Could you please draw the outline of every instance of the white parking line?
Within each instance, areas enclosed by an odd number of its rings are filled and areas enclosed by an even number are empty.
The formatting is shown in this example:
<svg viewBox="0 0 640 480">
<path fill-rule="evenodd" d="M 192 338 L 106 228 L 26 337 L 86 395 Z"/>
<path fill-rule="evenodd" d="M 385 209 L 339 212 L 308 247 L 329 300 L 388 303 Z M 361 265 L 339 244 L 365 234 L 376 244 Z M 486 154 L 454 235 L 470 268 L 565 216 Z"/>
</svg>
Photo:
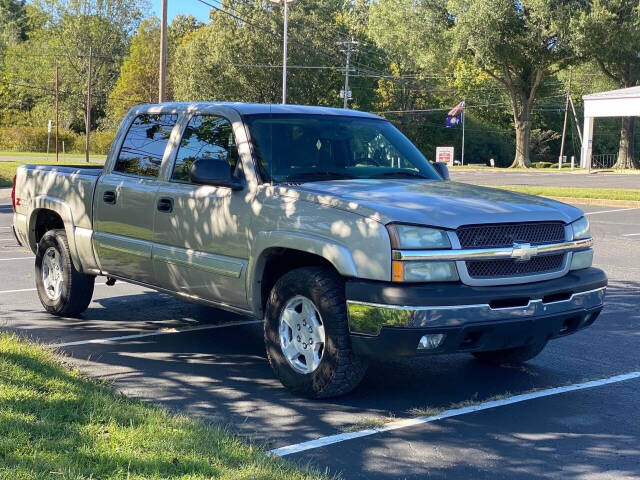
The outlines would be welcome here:
<svg viewBox="0 0 640 480">
<path fill-rule="evenodd" d="M 32 260 L 35 258 L 33 257 L 14 257 L 10 258 L 0 258 L 0 261 L 8 261 L 25 260 Z"/>
<path fill-rule="evenodd" d="M 382 427 L 363 430 L 355 432 L 343 433 L 324 437 L 275 449 L 268 452 L 273 455 L 281 457 L 342 442 L 354 439 L 422 424 L 429 423 L 444 419 L 504 406 L 549 396 L 580 390 L 626 381 L 640 377 L 640 370 L 629 373 L 587 382 L 548 389 L 517 395 L 503 399 L 485 402 L 477 405 L 448 410 L 434 416 L 422 417 L 391 422 Z"/>
<path fill-rule="evenodd" d="M 0 294 L 8 293 L 7 294 L 13 293 L 30 292 L 37 291 L 37 288 L 25 288 L 27 289 L 22 289 L 8 290 L 0 291 Z M 95 286 L 103 286 L 107 284 L 103 282 L 104 283 L 95 283 Z"/>
<path fill-rule="evenodd" d="M 124 340 L 136 339 L 155 336 L 190 332 L 203 330 L 214 329 L 253 324 L 262 323 L 262 320 L 249 320 L 247 321 L 231 322 L 223 324 L 211 325 L 204 325 L 193 327 L 187 327 L 182 329 L 178 328 L 167 328 L 148 333 L 127 335 L 123 336 L 87 340 L 71 342 L 45 345 L 50 348 L 58 348 L 89 344 L 98 344 Z"/>
<path fill-rule="evenodd" d="M 632 208 L 627 208 L 610 210 L 591 212 L 586 212 L 585 215 L 592 215 L 606 213 L 610 213 L 623 211 L 636 210 L 639 208 L 637 207 L 630 207 Z"/>
<path fill-rule="evenodd" d="M 625 237 L 640 236 L 640 233 L 634 233 L 630 234 L 624 234 L 621 236 Z"/>
</svg>

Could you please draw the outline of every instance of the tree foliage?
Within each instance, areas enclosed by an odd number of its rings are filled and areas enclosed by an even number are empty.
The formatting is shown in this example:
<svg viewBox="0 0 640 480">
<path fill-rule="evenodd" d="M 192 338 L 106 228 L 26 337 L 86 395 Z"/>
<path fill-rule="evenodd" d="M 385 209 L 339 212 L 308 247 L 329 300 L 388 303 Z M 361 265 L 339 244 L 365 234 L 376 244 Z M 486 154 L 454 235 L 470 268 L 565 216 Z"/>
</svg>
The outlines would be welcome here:
<svg viewBox="0 0 640 480">
<path fill-rule="evenodd" d="M 584 11 L 573 23 L 574 43 L 583 59 L 595 62 L 603 73 L 620 88 L 627 88 L 637 85 L 640 81 L 640 57 L 638 53 L 640 48 L 640 5 L 638 0 L 594 0 L 588 11 Z M 638 161 L 634 157 L 634 117 L 626 117 L 622 119 L 621 136 L 616 168 L 638 168 Z"/>
</svg>

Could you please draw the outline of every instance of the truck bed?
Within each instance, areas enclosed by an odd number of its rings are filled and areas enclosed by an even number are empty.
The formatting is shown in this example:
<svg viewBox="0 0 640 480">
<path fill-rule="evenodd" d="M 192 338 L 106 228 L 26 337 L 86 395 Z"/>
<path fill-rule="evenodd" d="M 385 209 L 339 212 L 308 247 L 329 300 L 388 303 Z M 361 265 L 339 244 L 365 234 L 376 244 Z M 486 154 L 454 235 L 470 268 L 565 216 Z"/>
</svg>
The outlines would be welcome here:
<svg viewBox="0 0 640 480">
<path fill-rule="evenodd" d="M 92 212 L 93 192 L 98 179 L 102 171 L 102 165 L 90 166 L 82 166 L 34 165 L 30 164 L 20 166 L 17 171 L 16 186 L 16 195 L 24 200 L 28 200 L 31 204 L 31 208 L 38 208 L 38 204 L 46 198 L 47 201 L 63 201 L 69 208 L 73 218 L 74 226 L 88 229 L 92 228 L 91 216 Z M 16 213 L 21 213 L 22 208 L 18 205 Z M 29 206 L 23 203 L 25 213 Z"/>
</svg>

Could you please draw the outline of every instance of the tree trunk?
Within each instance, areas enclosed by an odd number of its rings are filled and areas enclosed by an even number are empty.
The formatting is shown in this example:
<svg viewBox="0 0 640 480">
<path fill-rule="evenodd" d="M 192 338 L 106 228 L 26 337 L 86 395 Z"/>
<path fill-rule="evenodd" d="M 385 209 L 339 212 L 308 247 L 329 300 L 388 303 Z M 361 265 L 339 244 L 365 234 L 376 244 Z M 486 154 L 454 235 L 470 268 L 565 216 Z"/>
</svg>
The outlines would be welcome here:
<svg viewBox="0 0 640 480">
<path fill-rule="evenodd" d="M 523 168 L 527 168 L 531 167 L 530 156 L 530 146 L 531 124 L 529 111 L 525 108 L 519 117 L 515 122 L 516 136 L 516 146 L 515 159 L 509 168 L 514 168 L 518 167 Z"/>
<path fill-rule="evenodd" d="M 639 168 L 637 160 L 634 159 L 634 139 L 635 117 L 622 117 L 622 123 L 618 157 L 617 161 L 614 166 L 615 169 L 632 169 Z"/>
</svg>

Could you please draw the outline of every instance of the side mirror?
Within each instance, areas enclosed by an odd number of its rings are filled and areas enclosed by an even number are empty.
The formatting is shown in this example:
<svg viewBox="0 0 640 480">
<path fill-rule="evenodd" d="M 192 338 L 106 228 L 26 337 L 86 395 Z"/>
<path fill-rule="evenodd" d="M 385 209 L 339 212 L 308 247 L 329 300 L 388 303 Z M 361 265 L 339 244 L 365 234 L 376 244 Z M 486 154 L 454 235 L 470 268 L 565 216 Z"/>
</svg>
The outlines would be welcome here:
<svg viewBox="0 0 640 480">
<path fill-rule="evenodd" d="M 442 162 L 434 162 L 433 166 L 438 174 L 445 180 L 449 180 L 450 176 L 448 168 L 446 163 Z"/>
<path fill-rule="evenodd" d="M 192 183 L 196 184 L 226 187 L 230 188 L 235 191 L 240 190 L 244 187 L 243 182 L 231 175 L 229 163 L 223 160 L 211 159 L 198 159 L 193 162 L 190 168 L 190 178 Z"/>
</svg>

